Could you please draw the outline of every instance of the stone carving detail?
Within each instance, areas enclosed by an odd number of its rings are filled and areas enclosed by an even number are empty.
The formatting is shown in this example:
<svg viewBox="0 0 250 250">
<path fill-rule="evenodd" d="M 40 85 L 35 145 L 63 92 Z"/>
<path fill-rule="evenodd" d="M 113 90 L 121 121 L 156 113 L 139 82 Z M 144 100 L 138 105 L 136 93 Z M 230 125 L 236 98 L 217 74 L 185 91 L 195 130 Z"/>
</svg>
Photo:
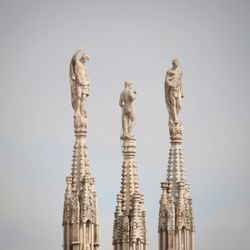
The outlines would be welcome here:
<svg viewBox="0 0 250 250">
<path fill-rule="evenodd" d="M 189 186 L 186 181 L 183 155 L 182 148 L 182 134 L 183 130 L 182 123 L 178 118 L 178 115 L 181 108 L 181 99 L 183 98 L 182 75 L 178 62 L 175 58 L 173 61 L 173 67 L 167 72 L 165 84 L 165 92 L 166 102 L 169 113 L 169 128 L 171 147 L 169 151 L 169 156 L 167 174 L 167 180 L 161 183 L 162 193 L 160 201 L 158 232 L 159 238 L 159 250 L 179 250 L 183 249 L 188 250 L 194 250 L 194 220 L 192 208 L 192 200 Z"/>
<path fill-rule="evenodd" d="M 166 74 L 165 83 L 165 97 L 166 103 L 169 113 L 169 123 L 173 123 L 175 124 L 179 122 L 178 119 L 178 115 L 181 109 L 181 99 L 184 97 L 182 79 L 182 72 L 180 68 L 179 67 L 179 62 L 177 59 L 173 59 L 172 64 L 172 68 L 169 69 Z"/>
<path fill-rule="evenodd" d="M 160 202 L 159 217 L 159 224 L 158 228 L 160 245 L 159 246 L 159 250 L 180 249 L 180 241 L 185 242 L 184 249 L 190 250 L 194 250 L 194 221 L 192 209 L 192 200 L 190 190 L 190 186 L 186 182 L 184 166 L 184 162 L 182 156 L 182 152 L 181 145 L 173 143 L 171 147 L 169 155 L 168 172 L 167 180 L 161 184 L 162 194 Z M 168 239 L 167 244 L 163 239 Z"/>
<path fill-rule="evenodd" d="M 87 74 L 86 63 L 86 62 L 90 60 L 90 56 L 86 54 L 83 54 L 78 60 L 78 55 L 82 50 L 83 49 L 78 49 L 73 55 L 70 63 L 69 76 L 71 88 L 71 96 L 72 106 L 75 112 L 75 115 L 86 115 L 85 105 L 86 103 L 87 98 L 89 95 L 89 88 L 90 82 Z"/>
<path fill-rule="evenodd" d="M 171 143 L 181 143 L 182 139 L 182 134 L 183 130 L 182 123 L 180 122 L 176 124 L 170 123 L 169 127 L 169 131 Z"/>
<path fill-rule="evenodd" d="M 126 83 L 125 85 L 125 94 L 123 91 L 120 98 L 120 104 L 123 109 L 123 118 L 129 120 L 129 123 L 124 122 L 127 127 L 123 125 L 124 127 L 122 139 L 122 151 L 124 159 L 122 165 L 122 175 L 121 188 L 120 192 L 117 196 L 117 203 L 114 218 L 115 216 L 113 227 L 113 249 L 116 250 L 120 249 L 127 250 L 135 249 L 147 250 L 147 239 L 146 216 L 144 205 L 144 196 L 140 193 L 139 188 L 137 169 L 135 157 L 136 155 L 136 139 L 131 134 L 132 125 L 134 120 L 130 120 L 130 115 L 134 114 L 134 110 L 129 108 L 137 94 L 131 89 L 126 89 Z M 131 103 L 126 107 L 127 97 Z M 126 109 L 127 107 L 130 113 L 126 114 Z"/>
<path fill-rule="evenodd" d="M 74 131 L 76 135 L 86 135 L 87 131 L 87 118 L 86 116 L 78 115 L 74 115 Z"/>
<path fill-rule="evenodd" d="M 97 205 L 96 193 L 94 185 L 94 178 L 90 174 L 89 170 L 89 166 L 87 158 L 87 146 L 81 144 L 81 137 L 77 136 L 77 140 L 75 145 L 74 150 L 71 175 L 67 179 L 67 186 L 65 194 L 63 223 L 64 231 L 64 250 L 71 249 L 70 245 L 74 245 L 76 241 L 79 243 L 75 249 L 79 250 L 82 249 L 86 249 L 92 246 L 94 250 L 97 250 L 99 245 L 99 221 Z M 94 235 L 94 237 L 88 239 L 91 239 L 87 241 L 86 223 L 89 223 L 90 230 L 89 234 Z M 78 232 L 81 232 L 81 237 L 80 235 Z M 81 247 L 86 246 L 83 248 Z"/>
<path fill-rule="evenodd" d="M 133 102 L 135 99 L 137 95 L 136 90 L 135 92 L 132 88 L 132 82 L 128 81 L 125 81 L 124 86 L 124 90 L 121 92 L 120 97 L 119 104 L 122 109 L 122 125 L 123 133 L 121 137 L 121 139 L 129 138 L 133 138 L 133 136 L 131 133 L 132 130 L 135 125 L 135 121 L 136 119 L 134 110 L 133 106 Z"/>
<path fill-rule="evenodd" d="M 78 61 L 77 56 L 80 51 L 79 50 L 73 55 L 70 66 L 70 77 L 72 100 L 72 105 L 74 109 L 74 119 L 75 141 L 72 163 L 71 175 L 66 178 L 67 185 L 65 194 L 63 218 L 64 236 L 63 250 L 98 250 L 99 246 L 99 222 L 96 193 L 94 183 L 94 179 L 91 175 L 89 169 L 89 162 L 87 156 L 87 147 L 86 143 L 87 129 L 87 115 L 85 107 L 86 99 L 89 94 L 89 81 L 87 76 L 85 63 L 90 57 L 84 54 Z"/>
</svg>

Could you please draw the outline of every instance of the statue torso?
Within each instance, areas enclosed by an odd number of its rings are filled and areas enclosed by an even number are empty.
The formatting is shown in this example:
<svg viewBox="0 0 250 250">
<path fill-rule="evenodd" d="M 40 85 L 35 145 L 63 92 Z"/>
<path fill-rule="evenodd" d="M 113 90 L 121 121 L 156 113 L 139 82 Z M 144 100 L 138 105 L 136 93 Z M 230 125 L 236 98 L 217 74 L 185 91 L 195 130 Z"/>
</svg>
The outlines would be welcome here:
<svg viewBox="0 0 250 250">
<path fill-rule="evenodd" d="M 130 89 L 126 89 L 121 92 L 123 93 L 121 93 L 124 105 L 124 110 L 126 111 L 130 111 L 128 110 L 132 109 L 132 103 L 134 99 L 133 90 Z"/>
<path fill-rule="evenodd" d="M 82 63 L 78 60 L 76 60 L 75 71 L 75 72 L 77 76 L 78 81 L 80 85 L 89 85 L 89 81 L 88 81 L 86 69 L 86 65 Z"/>
</svg>

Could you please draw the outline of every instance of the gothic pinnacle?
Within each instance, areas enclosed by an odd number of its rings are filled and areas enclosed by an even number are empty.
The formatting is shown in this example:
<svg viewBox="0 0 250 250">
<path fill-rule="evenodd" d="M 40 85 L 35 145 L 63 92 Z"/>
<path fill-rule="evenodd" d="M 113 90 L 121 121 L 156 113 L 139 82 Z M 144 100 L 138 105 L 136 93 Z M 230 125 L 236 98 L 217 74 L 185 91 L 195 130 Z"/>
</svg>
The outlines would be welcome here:
<svg viewBox="0 0 250 250">
<path fill-rule="evenodd" d="M 171 148 L 170 146 L 166 181 L 161 183 L 162 193 L 160 201 L 159 218 L 158 232 L 159 240 L 159 250 L 194 250 L 194 222 L 192 208 L 192 200 L 190 190 L 190 186 L 186 182 L 184 162 L 182 148 L 182 135 L 183 127 L 179 117 L 178 118 L 181 108 L 181 101 L 184 96 L 182 78 L 182 72 L 179 66 L 179 61 L 175 58 L 172 62 L 172 67 L 167 71 L 165 81 L 165 98 L 169 116 L 169 129 Z"/>
<path fill-rule="evenodd" d="M 74 121 L 75 143 L 73 151 L 72 167 L 71 174 L 67 179 L 67 186 L 65 194 L 63 218 L 64 236 L 63 250 L 98 250 L 99 246 L 99 220 L 98 216 L 96 195 L 94 183 L 94 179 L 91 175 L 89 169 L 89 164 L 87 156 L 87 147 L 86 143 L 87 129 L 87 121 L 86 102 L 89 95 L 89 86 L 90 82 L 87 74 L 86 63 L 90 57 L 84 53 L 78 60 L 78 54 L 82 51 L 79 48 L 74 54 L 71 60 L 69 74 L 71 90 L 71 96 L 72 106 L 74 110 Z"/>
<path fill-rule="evenodd" d="M 137 169 L 135 155 L 136 157 L 136 139 L 132 134 L 132 130 L 135 124 L 135 118 L 133 102 L 138 94 L 132 89 L 132 82 L 126 80 L 124 90 L 121 92 L 119 104 L 122 109 L 122 133 L 121 137 L 122 143 L 122 150 L 123 156 L 121 186 L 120 192 L 117 196 L 117 203 L 114 215 L 113 234 L 113 249 L 116 250 L 120 249 L 127 250 L 135 250 L 137 249 L 146 250 L 147 246 L 146 214 L 144 207 L 144 197 L 139 191 L 139 187 Z"/>
</svg>

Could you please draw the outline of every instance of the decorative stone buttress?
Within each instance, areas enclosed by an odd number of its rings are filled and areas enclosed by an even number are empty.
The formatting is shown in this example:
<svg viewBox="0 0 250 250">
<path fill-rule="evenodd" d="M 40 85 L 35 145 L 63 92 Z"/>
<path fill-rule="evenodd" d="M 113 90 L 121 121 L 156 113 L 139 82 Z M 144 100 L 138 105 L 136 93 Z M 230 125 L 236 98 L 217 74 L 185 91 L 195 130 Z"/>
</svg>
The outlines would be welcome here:
<svg viewBox="0 0 250 250">
<path fill-rule="evenodd" d="M 183 130 L 182 123 L 177 118 L 181 105 L 180 101 L 183 97 L 182 77 L 182 73 L 179 68 L 179 63 L 175 58 L 173 61 L 173 68 L 167 72 L 165 84 L 165 90 L 166 102 L 169 113 L 169 129 L 171 146 L 169 152 L 169 156 L 167 174 L 167 180 L 161 183 L 162 193 L 160 203 L 158 233 L 159 237 L 159 250 L 194 250 L 194 219 L 192 205 L 192 200 L 190 190 L 190 185 L 186 182 L 185 171 L 182 147 L 182 134 Z"/>
<path fill-rule="evenodd" d="M 87 156 L 87 147 L 86 143 L 87 127 L 87 114 L 85 109 L 76 105 L 82 105 L 81 104 L 87 100 L 82 100 L 89 95 L 84 95 L 79 88 L 79 83 L 76 79 L 75 82 L 71 82 L 72 98 L 72 104 L 75 111 L 74 118 L 75 146 L 74 145 L 71 175 L 66 178 L 67 185 L 65 194 L 63 216 L 64 239 L 63 250 L 97 250 L 99 247 L 99 224 L 96 193 L 94 185 L 94 179 L 91 175 L 89 169 L 89 162 Z M 74 69 L 75 65 L 72 65 L 72 60 L 77 60 L 74 55 L 71 62 L 71 71 L 70 76 L 73 80 L 78 78 L 71 75 L 80 70 L 78 69 Z M 89 85 L 84 82 L 85 87 Z M 79 96 L 79 100 L 78 104 L 76 102 Z M 80 72 L 85 74 L 87 72 Z M 76 88 L 78 92 L 76 95 Z M 86 87 L 84 91 L 86 92 Z"/>
<path fill-rule="evenodd" d="M 122 168 L 121 188 L 120 192 L 117 196 L 117 203 L 114 215 L 113 234 L 113 250 L 146 250 L 147 246 L 146 213 L 144 207 L 144 196 L 140 193 L 138 179 L 136 161 L 135 157 L 136 155 L 136 139 L 131 134 L 131 126 L 134 119 L 131 120 L 130 116 L 133 112 L 132 106 L 129 106 L 131 113 L 127 118 L 124 110 L 129 107 L 127 102 L 126 104 L 126 99 L 133 100 L 132 95 L 137 93 L 129 89 L 130 82 L 125 82 L 125 91 L 121 95 L 120 104 L 123 109 L 123 119 L 128 119 L 128 123 L 123 124 L 123 135 L 121 136 L 122 144 L 123 161 Z M 125 95 L 125 100 L 123 100 L 123 95 Z M 126 98 L 130 96 L 132 98 Z"/>
</svg>

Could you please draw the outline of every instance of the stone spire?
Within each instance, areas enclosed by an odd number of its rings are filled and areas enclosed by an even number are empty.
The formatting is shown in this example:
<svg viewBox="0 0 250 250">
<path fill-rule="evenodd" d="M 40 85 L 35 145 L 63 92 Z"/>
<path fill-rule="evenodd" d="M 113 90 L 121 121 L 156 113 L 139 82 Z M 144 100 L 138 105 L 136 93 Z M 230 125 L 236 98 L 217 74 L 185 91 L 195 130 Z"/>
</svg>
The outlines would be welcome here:
<svg viewBox="0 0 250 250">
<path fill-rule="evenodd" d="M 136 140 L 131 133 L 132 128 L 135 123 L 135 118 L 132 103 L 136 96 L 136 92 L 131 89 L 132 82 L 125 82 L 125 90 L 121 93 L 120 102 L 123 112 L 122 120 L 123 130 L 123 135 L 121 136 L 122 144 L 122 151 L 123 155 L 121 188 L 120 192 L 117 196 L 117 203 L 114 215 L 113 234 L 113 250 L 146 250 L 147 246 L 146 213 L 144 207 L 144 196 L 140 193 L 139 188 L 137 169 L 135 155 L 136 157 Z M 131 111 L 129 115 L 126 111 L 127 107 Z"/>
<path fill-rule="evenodd" d="M 91 175 L 89 169 L 89 162 L 87 156 L 87 147 L 86 143 L 87 129 L 87 114 L 85 108 L 82 104 L 86 102 L 88 90 L 87 88 L 89 84 L 85 82 L 79 83 L 80 80 L 75 80 L 80 78 L 72 75 L 77 74 L 86 75 L 86 69 L 76 64 L 83 63 L 83 61 L 77 59 L 75 54 L 72 58 L 70 69 L 70 79 L 74 79 L 75 81 L 71 82 L 72 100 L 72 105 L 75 111 L 74 118 L 74 122 L 75 142 L 73 152 L 71 175 L 66 178 L 67 185 L 65 194 L 63 216 L 64 240 L 63 249 L 66 250 L 97 250 L 99 247 L 99 221 L 97 207 L 97 202 L 96 193 L 94 185 L 94 179 Z M 73 105 L 73 94 L 76 97 Z M 79 102 L 76 99 L 78 98 Z"/>
<path fill-rule="evenodd" d="M 160 203 L 158 233 L 159 237 L 159 250 L 194 250 L 194 219 L 192 205 L 192 200 L 190 190 L 190 185 L 186 182 L 185 171 L 182 147 L 182 137 L 183 127 L 181 122 L 178 118 L 178 114 L 181 108 L 181 99 L 183 98 L 182 73 L 179 67 L 179 63 L 177 59 L 173 59 L 173 67 L 169 70 L 167 72 L 165 84 L 165 92 L 166 102 L 169 113 L 169 130 L 171 147 L 170 147 L 166 182 L 165 181 L 161 183 L 162 193 Z"/>
</svg>

